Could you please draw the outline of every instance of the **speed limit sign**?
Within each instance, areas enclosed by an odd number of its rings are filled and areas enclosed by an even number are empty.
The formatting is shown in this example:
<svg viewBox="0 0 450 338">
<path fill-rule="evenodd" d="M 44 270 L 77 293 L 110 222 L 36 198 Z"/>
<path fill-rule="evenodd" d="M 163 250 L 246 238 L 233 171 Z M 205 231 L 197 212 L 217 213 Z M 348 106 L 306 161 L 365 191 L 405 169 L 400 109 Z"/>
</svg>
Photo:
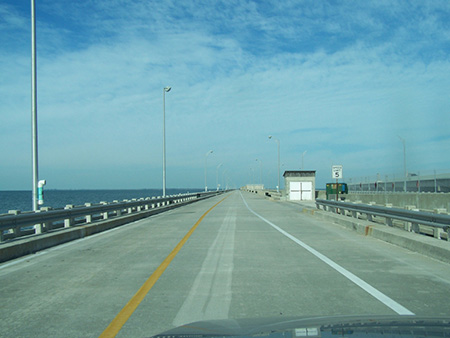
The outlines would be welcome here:
<svg viewBox="0 0 450 338">
<path fill-rule="evenodd" d="M 341 165 L 333 165 L 332 168 L 332 178 L 335 179 L 342 179 L 343 177 L 343 166 Z"/>
</svg>

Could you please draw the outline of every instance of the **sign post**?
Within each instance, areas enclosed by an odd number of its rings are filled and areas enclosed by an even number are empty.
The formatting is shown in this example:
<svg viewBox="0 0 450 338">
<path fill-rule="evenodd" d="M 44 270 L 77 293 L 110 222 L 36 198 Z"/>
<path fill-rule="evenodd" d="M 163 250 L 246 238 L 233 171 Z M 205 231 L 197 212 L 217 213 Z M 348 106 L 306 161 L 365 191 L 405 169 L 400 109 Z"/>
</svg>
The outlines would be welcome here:
<svg viewBox="0 0 450 338">
<path fill-rule="evenodd" d="M 338 183 L 338 179 L 342 179 L 343 177 L 343 166 L 341 165 L 333 165 L 332 168 L 332 178 L 336 179 L 336 201 L 338 201 L 339 189 Z"/>
</svg>

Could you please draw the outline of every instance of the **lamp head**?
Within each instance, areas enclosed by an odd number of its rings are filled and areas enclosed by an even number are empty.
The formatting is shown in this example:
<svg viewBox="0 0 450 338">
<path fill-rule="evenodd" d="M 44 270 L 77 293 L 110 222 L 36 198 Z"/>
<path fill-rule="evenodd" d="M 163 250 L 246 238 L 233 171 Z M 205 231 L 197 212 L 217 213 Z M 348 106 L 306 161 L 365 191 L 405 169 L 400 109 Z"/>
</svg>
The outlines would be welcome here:
<svg viewBox="0 0 450 338">
<path fill-rule="evenodd" d="M 164 89 L 165 92 L 169 92 L 171 89 L 171 87 L 170 86 L 166 86 Z"/>
</svg>

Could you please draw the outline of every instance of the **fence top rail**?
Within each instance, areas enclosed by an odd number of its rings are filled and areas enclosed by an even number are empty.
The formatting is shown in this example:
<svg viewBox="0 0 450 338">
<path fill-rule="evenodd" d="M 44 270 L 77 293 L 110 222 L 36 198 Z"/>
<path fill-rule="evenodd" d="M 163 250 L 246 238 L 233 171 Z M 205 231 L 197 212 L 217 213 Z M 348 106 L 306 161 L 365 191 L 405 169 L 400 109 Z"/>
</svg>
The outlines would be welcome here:
<svg viewBox="0 0 450 338">
<path fill-rule="evenodd" d="M 450 226 L 450 215 L 435 214 L 433 213 L 410 210 L 403 209 L 369 205 L 365 204 L 360 204 L 336 201 L 333 201 L 317 199 L 316 202 L 317 205 L 324 205 L 333 207 L 337 207 L 351 211 L 355 211 L 359 212 L 372 214 L 377 216 L 395 218 L 401 220 L 423 224 L 446 229 Z"/>
<path fill-rule="evenodd" d="M 349 190 L 348 194 L 361 195 L 382 195 L 386 194 L 393 195 L 391 194 L 404 195 L 410 195 L 437 194 L 439 195 L 448 194 L 448 192 L 441 191 L 437 192 L 431 191 L 400 191 L 394 191 L 388 190 L 388 191 L 381 189 L 379 190 Z"/>
<path fill-rule="evenodd" d="M 65 209 L 47 210 L 49 211 L 40 210 L 36 212 L 32 212 L 13 214 L 8 214 L 0 215 L 0 231 L 19 226 L 26 226 L 71 218 L 82 217 L 87 215 L 91 215 L 103 213 L 150 204 L 160 203 L 173 201 L 182 198 L 195 197 L 200 198 L 224 192 L 222 191 L 213 191 L 211 192 L 207 192 L 191 193 L 166 197 L 162 197 L 149 199 L 141 199 L 128 201 L 114 202 L 106 204 L 94 204 L 90 206 L 75 206 Z"/>
</svg>

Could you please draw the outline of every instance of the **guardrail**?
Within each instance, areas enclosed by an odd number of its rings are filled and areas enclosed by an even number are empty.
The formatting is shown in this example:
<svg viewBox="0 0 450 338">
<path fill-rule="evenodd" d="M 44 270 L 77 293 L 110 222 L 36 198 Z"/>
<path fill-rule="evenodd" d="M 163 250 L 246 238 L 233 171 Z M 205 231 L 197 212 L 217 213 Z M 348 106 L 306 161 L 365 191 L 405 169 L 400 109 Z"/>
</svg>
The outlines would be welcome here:
<svg viewBox="0 0 450 338">
<path fill-rule="evenodd" d="M 178 204 L 206 198 L 223 193 L 225 191 L 214 191 L 209 192 L 182 194 L 173 196 L 154 198 L 142 198 L 129 201 L 107 203 L 93 204 L 87 203 L 83 206 L 68 205 L 63 209 L 57 209 L 53 210 L 44 208 L 36 212 L 19 213 L 21 212 L 13 209 L 7 214 L 0 215 L 0 242 L 10 239 L 27 235 L 40 234 L 59 228 L 67 228 L 78 225 L 90 223 L 100 220 L 106 220 L 113 217 L 118 217 L 127 214 L 137 213 L 162 207 L 166 207 L 172 204 Z"/>
<path fill-rule="evenodd" d="M 392 227 L 394 220 L 405 222 L 403 226 L 404 230 L 417 233 L 427 233 L 427 230 L 421 228 L 421 226 L 431 227 L 433 237 L 440 239 L 444 239 L 443 236 L 445 233 L 447 241 L 450 241 L 450 216 L 425 212 L 395 208 L 377 206 L 344 202 L 316 199 L 316 206 L 319 210 L 322 205 L 324 210 L 358 218 L 364 213 L 369 221 L 374 221 L 375 216 L 384 218 L 385 224 Z"/>
</svg>

